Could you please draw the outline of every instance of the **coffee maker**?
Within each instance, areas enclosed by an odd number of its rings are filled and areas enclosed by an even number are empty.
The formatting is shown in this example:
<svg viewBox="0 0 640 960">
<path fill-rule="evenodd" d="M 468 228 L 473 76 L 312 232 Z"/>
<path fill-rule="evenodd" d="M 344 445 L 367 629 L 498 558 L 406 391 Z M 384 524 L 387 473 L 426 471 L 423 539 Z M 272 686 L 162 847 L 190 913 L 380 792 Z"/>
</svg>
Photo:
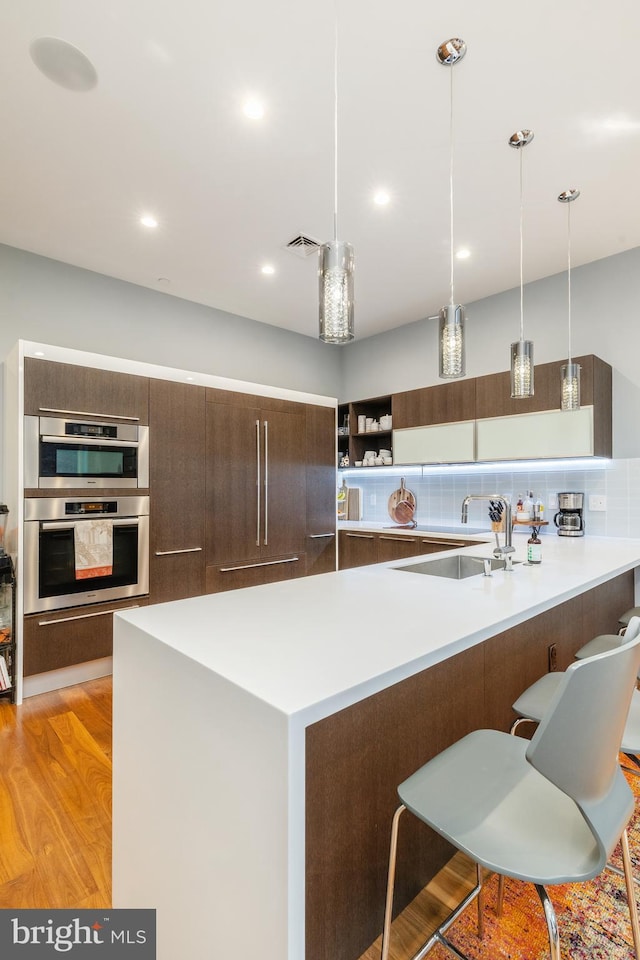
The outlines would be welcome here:
<svg viewBox="0 0 640 960">
<path fill-rule="evenodd" d="M 582 537 L 585 532 L 585 525 L 583 516 L 584 494 L 575 492 L 563 492 L 558 494 L 558 511 L 554 517 L 554 522 L 557 527 L 559 536 Z"/>
</svg>

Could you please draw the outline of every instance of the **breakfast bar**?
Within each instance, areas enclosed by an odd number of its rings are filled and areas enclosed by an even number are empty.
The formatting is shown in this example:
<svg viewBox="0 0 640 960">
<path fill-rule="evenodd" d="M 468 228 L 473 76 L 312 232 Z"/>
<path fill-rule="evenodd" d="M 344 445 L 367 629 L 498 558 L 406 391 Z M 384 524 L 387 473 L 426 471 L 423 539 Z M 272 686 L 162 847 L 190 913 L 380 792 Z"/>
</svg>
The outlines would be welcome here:
<svg viewBox="0 0 640 960">
<path fill-rule="evenodd" d="M 640 563 L 640 540 L 599 538 L 575 540 L 546 537 L 542 565 L 526 565 L 526 545 L 518 545 L 513 572 L 498 570 L 485 577 L 487 566 L 479 562 L 477 574 L 458 580 L 429 575 L 427 564 L 457 553 L 491 558 L 492 543 L 421 557 L 140 608 L 116 615 L 114 643 L 114 799 L 113 906 L 157 908 L 158 960 L 244 957 L 258 949 L 264 960 L 356 960 L 381 931 L 390 823 L 399 782 L 450 743 L 477 727 L 509 728 L 511 702 L 547 669 L 565 669 L 579 646 L 596 634 L 616 631 L 618 617 L 636 601 L 635 569 Z M 398 909 L 407 903 L 449 859 L 452 849 L 418 822 L 402 837 Z"/>
</svg>

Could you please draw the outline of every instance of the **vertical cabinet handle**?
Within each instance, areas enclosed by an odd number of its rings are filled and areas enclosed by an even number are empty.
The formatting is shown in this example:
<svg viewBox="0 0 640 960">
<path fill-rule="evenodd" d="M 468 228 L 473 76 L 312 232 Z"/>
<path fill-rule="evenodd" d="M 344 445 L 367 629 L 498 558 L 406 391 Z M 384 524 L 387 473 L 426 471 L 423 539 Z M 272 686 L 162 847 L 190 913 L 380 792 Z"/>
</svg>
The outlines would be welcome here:
<svg viewBox="0 0 640 960">
<path fill-rule="evenodd" d="M 261 481 L 260 450 L 260 421 L 256 419 L 256 486 L 257 508 L 256 542 L 256 546 L 260 547 L 261 506 L 261 489 L 260 485 Z"/>
<path fill-rule="evenodd" d="M 268 545 L 268 487 L 269 479 L 268 474 L 269 462 L 268 439 L 268 421 L 264 421 L 264 546 Z"/>
</svg>

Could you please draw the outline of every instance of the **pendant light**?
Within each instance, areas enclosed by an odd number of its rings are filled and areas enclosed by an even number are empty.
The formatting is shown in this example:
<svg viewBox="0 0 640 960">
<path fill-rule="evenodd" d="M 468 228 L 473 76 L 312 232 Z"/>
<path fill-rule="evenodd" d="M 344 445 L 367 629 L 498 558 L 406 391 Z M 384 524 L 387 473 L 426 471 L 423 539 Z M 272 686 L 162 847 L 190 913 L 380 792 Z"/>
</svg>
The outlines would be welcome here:
<svg viewBox="0 0 640 960">
<path fill-rule="evenodd" d="M 464 333 L 465 311 L 463 306 L 454 302 L 454 205 L 453 180 L 454 152 L 453 69 L 450 71 L 450 151 L 449 180 L 450 234 L 450 303 L 439 310 L 439 377 L 445 379 L 455 379 L 465 376 L 465 354 Z M 466 55 L 466 43 L 458 38 L 453 38 L 439 45 L 436 55 L 440 63 L 451 68 Z"/>
<path fill-rule="evenodd" d="M 524 339 L 524 303 L 523 262 L 523 148 L 530 143 L 534 136 L 533 130 L 518 130 L 510 138 L 508 142 L 511 147 L 519 151 L 520 175 L 520 339 L 511 345 L 510 363 L 511 377 L 511 398 L 518 399 L 534 396 L 534 373 L 533 342 Z"/>
<path fill-rule="evenodd" d="M 319 248 L 319 339 L 327 343 L 342 344 L 354 340 L 354 252 L 351 244 L 338 240 L 338 31 L 336 10 L 334 56 L 334 238 Z"/>
<path fill-rule="evenodd" d="M 576 189 L 570 189 L 561 193 L 557 198 L 559 202 L 566 204 L 567 208 L 567 280 L 568 302 L 568 361 L 561 369 L 561 410 L 578 410 L 580 406 L 580 375 L 581 369 L 580 365 L 572 362 L 571 349 L 571 203 L 580 196 L 580 191 Z"/>
</svg>

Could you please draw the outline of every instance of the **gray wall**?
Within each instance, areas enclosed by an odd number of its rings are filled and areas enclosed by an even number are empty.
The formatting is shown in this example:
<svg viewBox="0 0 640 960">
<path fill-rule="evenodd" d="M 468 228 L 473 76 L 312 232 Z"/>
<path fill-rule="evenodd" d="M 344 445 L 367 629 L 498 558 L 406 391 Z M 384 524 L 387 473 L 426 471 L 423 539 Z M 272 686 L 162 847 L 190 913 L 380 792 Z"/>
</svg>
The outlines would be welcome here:
<svg viewBox="0 0 640 960">
<path fill-rule="evenodd" d="M 337 397 L 340 385 L 340 350 L 307 337 L 38 256 L 0 244 L 0 360 L 4 358 L 18 339 L 30 340 L 318 394 Z"/>
<path fill-rule="evenodd" d="M 640 247 L 572 270 L 572 355 L 595 354 L 610 364 L 614 371 L 614 456 L 624 458 L 640 456 L 640 325 L 636 318 L 640 296 Z M 343 400 L 361 399 L 438 383 L 437 322 L 424 319 L 398 329 L 353 343 L 342 349 L 342 383 L 339 396 Z M 509 369 L 509 344 L 519 338 L 520 296 L 519 288 L 467 305 L 467 376 L 473 377 Z M 567 272 L 526 285 L 524 300 L 525 337 L 534 341 L 536 364 L 557 360 L 567 356 Z"/>
</svg>

